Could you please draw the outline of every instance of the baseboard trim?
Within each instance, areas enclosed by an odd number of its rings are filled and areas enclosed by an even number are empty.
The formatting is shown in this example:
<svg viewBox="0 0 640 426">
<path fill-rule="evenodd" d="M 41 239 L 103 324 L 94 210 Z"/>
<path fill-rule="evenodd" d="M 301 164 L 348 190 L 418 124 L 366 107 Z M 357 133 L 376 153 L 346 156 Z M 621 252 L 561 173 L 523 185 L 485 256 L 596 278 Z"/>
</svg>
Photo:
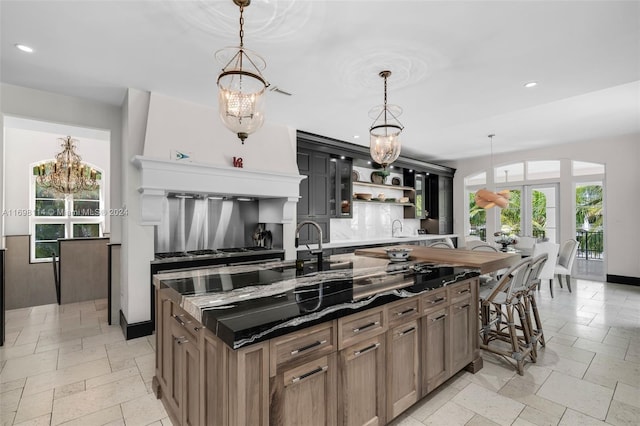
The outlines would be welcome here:
<svg viewBox="0 0 640 426">
<path fill-rule="evenodd" d="M 606 277 L 606 281 L 610 283 L 616 283 L 632 285 L 636 286 L 640 286 L 640 278 L 638 277 L 630 277 L 626 276 L 614 275 L 607 274 Z"/>
<path fill-rule="evenodd" d="M 120 324 L 121 328 L 126 340 L 132 339 L 149 335 L 153 334 L 153 321 L 146 321 L 130 324 L 127 322 L 126 318 L 120 309 Z"/>
</svg>

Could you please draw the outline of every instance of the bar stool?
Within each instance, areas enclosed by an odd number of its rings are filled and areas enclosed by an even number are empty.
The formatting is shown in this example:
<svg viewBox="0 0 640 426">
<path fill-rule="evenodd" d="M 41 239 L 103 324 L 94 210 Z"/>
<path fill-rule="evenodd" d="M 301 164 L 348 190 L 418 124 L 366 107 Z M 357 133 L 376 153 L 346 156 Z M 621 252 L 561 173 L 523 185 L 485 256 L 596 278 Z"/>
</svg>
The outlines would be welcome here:
<svg viewBox="0 0 640 426">
<path fill-rule="evenodd" d="M 521 299 L 523 303 L 528 325 L 532 343 L 532 351 L 535 358 L 537 358 L 537 347 L 538 341 L 543 348 L 545 344 L 544 335 L 535 297 L 535 292 L 541 279 L 540 275 L 548 259 L 548 253 L 542 253 L 537 256 L 532 258 L 527 277 L 527 281 L 525 285 L 526 289 Z"/>
<path fill-rule="evenodd" d="M 534 363 L 536 360 L 532 347 L 532 342 L 528 320 L 521 300 L 525 293 L 530 272 L 531 258 L 525 258 L 511 267 L 498 281 L 494 289 L 486 289 L 480 292 L 481 330 L 480 348 L 499 355 L 509 361 L 514 360 L 518 374 L 523 375 L 524 360 L 529 356 Z M 510 348 L 506 348 L 498 342 L 510 343 Z M 520 323 L 519 327 L 516 323 L 516 313 Z"/>
</svg>

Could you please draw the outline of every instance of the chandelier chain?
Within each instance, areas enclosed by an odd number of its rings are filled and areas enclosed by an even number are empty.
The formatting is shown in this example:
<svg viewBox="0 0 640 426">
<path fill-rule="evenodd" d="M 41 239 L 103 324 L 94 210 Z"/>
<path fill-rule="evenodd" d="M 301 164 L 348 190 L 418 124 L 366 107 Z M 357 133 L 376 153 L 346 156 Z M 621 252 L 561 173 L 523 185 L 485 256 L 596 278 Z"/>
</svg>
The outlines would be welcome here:
<svg viewBox="0 0 640 426">
<path fill-rule="evenodd" d="M 244 6 L 242 4 L 240 7 L 240 15 L 239 22 L 240 28 L 239 32 L 240 40 L 240 47 L 242 50 L 243 46 L 244 30 L 244 28 L 243 30 L 244 22 L 244 18 L 243 14 L 244 10 Z"/>
</svg>

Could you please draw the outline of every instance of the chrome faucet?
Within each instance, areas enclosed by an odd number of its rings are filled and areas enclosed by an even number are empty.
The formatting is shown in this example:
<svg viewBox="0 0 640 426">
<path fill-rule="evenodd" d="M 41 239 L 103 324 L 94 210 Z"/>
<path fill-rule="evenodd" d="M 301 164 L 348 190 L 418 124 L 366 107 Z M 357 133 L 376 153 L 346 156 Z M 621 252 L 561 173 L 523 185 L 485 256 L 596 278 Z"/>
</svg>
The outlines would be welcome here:
<svg viewBox="0 0 640 426">
<path fill-rule="evenodd" d="M 392 237 L 394 237 L 394 232 L 395 230 L 394 226 L 397 221 L 400 225 L 400 232 L 402 232 L 402 222 L 398 219 L 392 221 Z"/>
<path fill-rule="evenodd" d="M 317 254 L 317 266 L 318 270 L 322 270 L 323 254 L 323 249 L 322 244 L 323 236 L 322 229 L 319 224 L 310 220 L 306 220 L 299 223 L 296 228 L 295 235 L 295 247 L 297 248 L 299 245 L 299 232 L 301 228 L 305 225 L 310 225 L 315 227 L 317 231 L 319 241 L 318 246 L 318 250 L 314 251 L 310 250 L 311 254 Z"/>
</svg>

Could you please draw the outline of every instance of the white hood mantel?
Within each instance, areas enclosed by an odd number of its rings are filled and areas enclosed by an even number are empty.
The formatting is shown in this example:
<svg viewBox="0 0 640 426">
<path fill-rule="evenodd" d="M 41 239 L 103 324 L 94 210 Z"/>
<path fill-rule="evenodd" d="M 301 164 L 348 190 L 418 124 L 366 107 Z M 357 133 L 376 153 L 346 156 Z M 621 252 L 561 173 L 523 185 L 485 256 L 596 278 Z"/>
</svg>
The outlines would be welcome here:
<svg viewBox="0 0 640 426">
<path fill-rule="evenodd" d="M 141 195 L 141 225 L 158 225 L 162 217 L 162 202 L 168 193 L 204 194 L 209 195 L 250 197 L 259 199 L 259 216 L 262 223 L 293 223 L 295 219 L 295 207 L 299 197 L 299 184 L 306 176 L 297 174 L 281 173 L 270 171 L 260 171 L 198 163 L 155 159 L 138 155 L 132 159 L 133 164 L 141 171 L 139 191 Z"/>
</svg>

